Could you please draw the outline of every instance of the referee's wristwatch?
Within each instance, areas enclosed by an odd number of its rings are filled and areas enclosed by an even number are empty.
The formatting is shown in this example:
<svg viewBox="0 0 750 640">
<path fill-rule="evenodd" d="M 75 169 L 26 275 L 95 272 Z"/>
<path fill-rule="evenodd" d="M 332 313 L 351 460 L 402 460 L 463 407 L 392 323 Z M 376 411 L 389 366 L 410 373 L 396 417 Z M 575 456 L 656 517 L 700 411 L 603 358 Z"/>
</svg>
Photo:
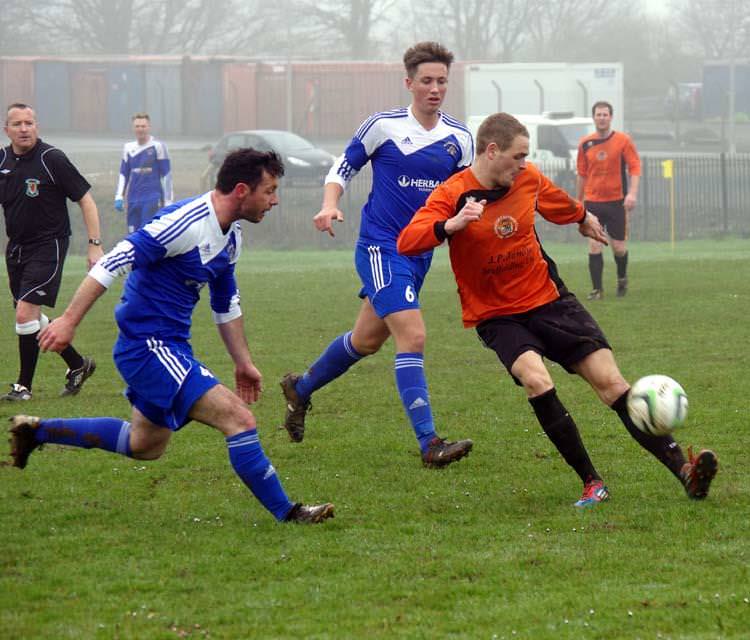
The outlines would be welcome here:
<svg viewBox="0 0 750 640">
<path fill-rule="evenodd" d="M 101 246 L 102 242 L 101 239 L 97 238 L 89 238 L 87 242 L 91 245 L 97 246 Z"/>
</svg>

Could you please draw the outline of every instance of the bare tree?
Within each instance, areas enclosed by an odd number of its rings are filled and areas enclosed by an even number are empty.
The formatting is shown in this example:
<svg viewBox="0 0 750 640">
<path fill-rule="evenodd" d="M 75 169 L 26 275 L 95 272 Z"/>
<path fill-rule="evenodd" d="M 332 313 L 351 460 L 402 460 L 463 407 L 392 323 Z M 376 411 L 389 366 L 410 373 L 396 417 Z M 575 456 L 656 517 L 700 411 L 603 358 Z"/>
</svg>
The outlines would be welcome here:
<svg viewBox="0 0 750 640">
<path fill-rule="evenodd" d="M 318 0 L 298 0 L 294 10 L 297 15 L 304 15 L 311 22 L 308 31 L 308 42 L 314 43 L 319 57 L 328 57 L 337 52 L 351 59 L 358 60 L 372 59 L 376 53 L 377 47 L 373 34 L 374 26 L 387 20 L 389 11 L 395 4 L 395 0 L 336 0 L 323 3 Z M 304 43 L 300 48 L 309 49 Z"/>
<path fill-rule="evenodd" d="M 196 53 L 214 49 L 213 44 L 224 41 L 223 27 L 236 19 L 234 2 L 230 0 L 162 0 L 158 2 L 151 1 L 142 1 L 132 35 L 133 50 L 153 54 L 176 53 Z"/>
<path fill-rule="evenodd" d="M 441 0 L 433 5 L 411 2 L 416 24 L 426 24 L 433 33 L 439 33 L 441 41 L 452 49 L 463 60 L 484 60 L 491 59 L 504 62 L 513 61 L 518 50 L 524 40 L 529 18 L 536 0 Z"/>
<path fill-rule="evenodd" d="M 44 34 L 49 53 L 99 53 L 122 54 L 132 53 L 163 54 L 171 53 L 180 54 L 213 53 L 220 51 L 227 42 L 232 50 L 240 43 L 247 44 L 249 35 L 256 35 L 258 31 L 247 27 L 259 24 L 257 14 L 246 15 L 252 8 L 259 12 L 259 2 L 242 2 L 238 0 L 38 0 L 31 5 L 31 19 L 38 33 Z"/>
<path fill-rule="evenodd" d="M 750 55 L 750 4 L 745 0 L 683 0 L 672 5 L 672 17 L 689 35 L 690 41 L 701 48 L 706 58 L 718 59 L 736 57 L 745 57 Z"/>
<path fill-rule="evenodd" d="M 533 6 L 529 21 L 529 31 L 531 47 L 531 55 L 533 59 L 546 61 L 555 60 L 565 61 L 591 56 L 591 40 L 596 38 L 603 25 L 616 25 L 618 21 L 633 13 L 634 9 L 629 4 L 613 3 L 608 0 L 538 0 Z"/>
<path fill-rule="evenodd" d="M 135 0 L 41 0 L 32 4 L 32 20 L 38 30 L 45 34 L 49 43 L 60 51 L 87 52 L 128 53 L 130 44 L 129 39 L 132 26 Z"/>
<path fill-rule="evenodd" d="M 7 3 L 0 11 L 0 55 L 24 55 L 38 52 L 36 48 L 37 43 L 34 37 L 34 32 L 29 20 L 30 13 L 27 5 L 20 3 Z"/>
</svg>

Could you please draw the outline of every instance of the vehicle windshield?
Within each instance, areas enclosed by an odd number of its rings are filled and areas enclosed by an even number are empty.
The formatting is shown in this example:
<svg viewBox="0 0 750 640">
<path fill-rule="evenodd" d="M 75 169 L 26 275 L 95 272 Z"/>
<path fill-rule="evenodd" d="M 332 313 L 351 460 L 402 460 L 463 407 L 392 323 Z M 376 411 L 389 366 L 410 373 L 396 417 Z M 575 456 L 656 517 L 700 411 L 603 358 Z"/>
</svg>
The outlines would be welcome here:
<svg viewBox="0 0 750 640">
<path fill-rule="evenodd" d="M 315 147 L 307 140 L 293 133 L 281 131 L 269 131 L 263 133 L 263 137 L 276 149 L 281 152 L 288 154 L 296 151 L 309 150 Z"/>
<path fill-rule="evenodd" d="M 583 124 L 558 124 L 556 125 L 540 125 L 538 129 L 538 145 L 539 149 L 552 152 L 555 156 L 563 158 L 569 157 L 572 150 L 576 149 L 581 138 L 591 132 L 593 125 Z"/>
<path fill-rule="evenodd" d="M 569 148 L 573 149 L 577 148 L 580 139 L 593 131 L 593 125 L 583 124 L 568 124 L 557 127 L 567 143 Z"/>
</svg>

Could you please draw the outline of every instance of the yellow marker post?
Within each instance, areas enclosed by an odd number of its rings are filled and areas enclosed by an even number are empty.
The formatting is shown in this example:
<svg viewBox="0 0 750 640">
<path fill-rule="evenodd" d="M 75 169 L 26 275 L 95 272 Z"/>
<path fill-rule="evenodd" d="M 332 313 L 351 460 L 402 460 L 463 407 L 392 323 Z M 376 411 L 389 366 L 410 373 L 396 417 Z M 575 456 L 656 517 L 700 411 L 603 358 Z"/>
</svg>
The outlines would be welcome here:
<svg viewBox="0 0 750 640">
<path fill-rule="evenodd" d="M 672 159 L 668 159 L 661 162 L 663 178 L 670 181 L 670 231 L 671 247 L 674 252 L 675 246 L 675 201 L 674 178 L 674 163 Z"/>
</svg>

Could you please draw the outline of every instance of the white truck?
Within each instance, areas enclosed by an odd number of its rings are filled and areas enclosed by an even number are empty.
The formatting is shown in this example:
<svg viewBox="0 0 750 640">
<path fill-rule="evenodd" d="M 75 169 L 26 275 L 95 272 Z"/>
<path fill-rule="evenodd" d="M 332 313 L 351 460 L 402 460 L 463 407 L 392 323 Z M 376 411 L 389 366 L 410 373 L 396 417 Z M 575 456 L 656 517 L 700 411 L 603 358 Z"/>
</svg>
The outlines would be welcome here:
<svg viewBox="0 0 750 640">
<path fill-rule="evenodd" d="M 611 103 L 614 109 L 612 127 L 617 130 L 623 130 L 623 68 L 621 63 L 490 63 L 469 65 L 464 75 L 467 123 L 473 134 L 487 115 L 500 111 L 511 113 L 525 124 L 530 134 L 530 160 L 547 165 L 558 164 L 563 160 L 574 159 L 579 138 L 594 131 L 591 115 L 591 108 L 594 102 L 601 100 Z"/>
<path fill-rule="evenodd" d="M 614 108 L 612 127 L 617 130 L 623 130 L 623 109 L 624 105 L 623 68 L 621 63 L 488 63 L 467 65 L 464 77 L 465 89 L 465 112 L 469 117 L 489 114 L 502 111 L 514 114 L 533 114 L 540 115 L 545 112 L 569 112 L 578 117 L 590 117 L 593 103 L 602 100 L 610 102 Z"/>
<path fill-rule="evenodd" d="M 514 114 L 526 127 L 529 132 L 529 160 L 547 166 L 570 166 L 570 161 L 575 162 L 577 153 L 577 146 L 582 137 L 595 131 L 592 117 L 582 117 L 574 116 L 572 112 L 544 112 L 540 115 L 524 114 Z M 468 117 L 467 126 L 475 137 L 480 124 L 485 119 L 486 115 Z"/>
</svg>

